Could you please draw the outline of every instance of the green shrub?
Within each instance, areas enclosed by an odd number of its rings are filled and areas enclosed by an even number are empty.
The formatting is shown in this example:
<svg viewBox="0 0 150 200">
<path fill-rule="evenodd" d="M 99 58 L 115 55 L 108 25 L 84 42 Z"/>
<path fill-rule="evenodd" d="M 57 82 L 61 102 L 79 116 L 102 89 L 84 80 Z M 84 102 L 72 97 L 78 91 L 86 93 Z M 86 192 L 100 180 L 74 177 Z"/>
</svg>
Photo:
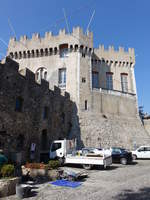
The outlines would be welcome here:
<svg viewBox="0 0 150 200">
<path fill-rule="evenodd" d="M 8 164 L 4 164 L 6 165 L 3 165 L 0 172 L 3 178 L 4 177 L 13 177 L 14 176 L 14 172 L 15 170 L 14 165 Z"/>
<path fill-rule="evenodd" d="M 60 162 L 57 160 L 50 160 L 47 165 L 47 169 L 58 169 L 56 168 L 60 167 Z"/>
</svg>

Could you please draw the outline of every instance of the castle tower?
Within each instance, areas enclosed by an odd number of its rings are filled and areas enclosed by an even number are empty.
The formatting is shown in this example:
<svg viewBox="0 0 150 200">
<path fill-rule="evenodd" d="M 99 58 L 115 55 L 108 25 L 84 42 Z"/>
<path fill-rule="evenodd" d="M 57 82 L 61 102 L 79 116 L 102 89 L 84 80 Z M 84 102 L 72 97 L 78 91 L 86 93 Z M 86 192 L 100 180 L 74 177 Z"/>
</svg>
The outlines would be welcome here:
<svg viewBox="0 0 150 200">
<path fill-rule="evenodd" d="M 79 81 L 80 71 L 80 64 L 81 54 L 83 50 L 86 50 L 86 55 L 91 56 L 93 45 L 93 36 L 90 32 L 86 35 L 83 34 L 83 30 L 77 26 L 77 28 L 73 28 L 73 32 L 70 34 L 66 34 L 65 30 L 60 30 L 58 35 L 53 36 L 51 32 L 45 33 L 45 37 L 43 38 L 40 37 L 39 34 L 33 34 L 32 39 L 28 39 L 27 36 L 21 36 L 20 41 L 16 41 L 16 38 L 11 38 L 9 44 L 7 55 L 9 55 L 14 59 L 20 64 L 20 70 L 27 67 L 36 74 L 36 80 L 40 82 L 41 78 L 46 79 L 49 83 L 51 90 L 56 86 L 60 87 L 62 91 L 66 91 L 70 93 L 71 99 L 77 103 L 79 100 L 79 85 L 80 79 Z"/>
<path fill-rule="evenodd" d="M 65 30 L 60 30 L 58 35 L 55 36 L 50 32 L 45 33 L 45 37 L 41 38 L 38 34 L 33 34 L 32 38 L 28 40 L 27 36 L 22 36 L 18 42 L 14 37 L 10 39 L 7 55 L 19 62 L 20 70 L 27 67 L 36 74 L 36 81 L 40 82 L 42 79 L 46 79 L 49 83 L 51 90 L 55 86 L 59 87 L 63 93 L 64 90 L 70 94 L 71 100 L 75 102 L 74 112 L 77 113 L 73 116 L 78 116 L 78 118 L 72 118 L 72 132 L 70 133 L 70 137 L 76 137 L 80 138 L 80 142 L 87 146 L 99 146 L 120 145 L 125 141 L 125 146 L 130 146 L 135 142 L 140 144 L 140 133 L 146 134 L 145 133 L 138 116 L 136 85 L 134 73 L 135 58 L 134 49 L 130 48 L 126 51 L 121 47 L 116 51 L 112 45 L 106 50 L 103 45 L 96 49 L 93 48 L 93 33 L 89 32 L 85 35 L 80 27 L 75 27 L 71 34 L 66 34 Z M 122 130 L 124 130 L 124 134 L 122 136 Z"/>
</svg>

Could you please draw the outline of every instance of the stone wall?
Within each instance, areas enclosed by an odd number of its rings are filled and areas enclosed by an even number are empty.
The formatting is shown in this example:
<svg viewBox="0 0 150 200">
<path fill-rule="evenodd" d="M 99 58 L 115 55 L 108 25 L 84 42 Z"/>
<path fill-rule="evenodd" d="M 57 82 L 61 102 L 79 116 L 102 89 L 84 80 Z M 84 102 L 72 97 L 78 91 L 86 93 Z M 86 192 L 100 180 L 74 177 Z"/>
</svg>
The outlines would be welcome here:
<svg viewBox="0 0 150 200">
<path fill-rule="evenodd" d="M 144 119 L 143 121 L 145 130 L 147 131 L 150 136 L 150 119 Z"/>
<path fill-rule="evenodd" d="M 16 157 L 22 161 L 30 158 L 30 151 L 31 143 L 35 143 L 36 147 L 35 154 L 36 160 L 40 160 L 40 155 L 42 159 L 49 151 L 50 144 L 53 140 L 62 138 L 67 138 L 72 126 L 71 117 L 72 119 L 72 109 L 73 103 L 70 99 L 69 95 L 65 91 L 63 95 L 59 88 L 55 87 L 55 91 L 49 90 L 49 84 L 45 80 L 41 80 L 41 84 L 35 83 L 35 77 L 34 73 L 27 69 L 21 72 L 21 75 L 18 71 L 19 67 L 17 63 L 6 57 L 6 64 L 0 64 L 0 130 L 0 148 L 3 148 L 7 156 L 13 158 L 11 159 L 16 159 Z M 18 104 L 22 104 L 19 111 L 18 108 Z"/>
<path fill-rule="evenodd" d="M 70 95 L 70 97 L 73 102 L 71 129 L 69 137 L 77 137 L 80 145 L 90 145 L 98 144 L 98 141 L 103 140 L 103 145 L 115 145 L 116 140 L 119 147 L 125 141 L 127 147 L 131 146 L 135 143 L 143 143 L 142 138 L 149 139 L 138 116 L 138 108 L 135 76 L 134 74 L 135 58 L 134 48 L 130 48 L 126 52 L 122 46 L 116 51 L 112 45 L 106 50 L 102 44 L 97 48 L 93 48 L 93 35 L 90 31 L 85 35 L 80 27 L 74 28 L 71 34 L 66 34 L 64 30 L 60 30 L 59 34 L 55 36 L 50 33 L 45 33 L 45 37 L 41 38 L 38 34 L 33 34 L 32 38 L 28 40 L 27 36 L 22 36 L 18 42 L 14 37 L 10 39 L 7 55 L 11 56 L 15 60 L 20 64 L 20 69 L 22 70 L 27 67 L 35 73 L 40 67 L 44 67 L 44 70 L 47 70 L 47 80 L 51 89 L 56 85 L 60 88 L 61 91 L 67 91 Z M 59 85 L 59 69 L 66 68 L 66 84 L 64 88 Z M 108 73 L 113 75 L 113 88 L 108 88 L 106 82 Z M 92 82 L 92 72 L 98 73 L 98 84 L 96 88 L 93 87 Z M 122 74 L 127 77 L 127 91 L 123 91 L 121 79 Z M 67 55 L 61 58 L 61 45 L 65 45 L 67 49 Z M 37 118 L 41 113 L 36 114 Z M 53 118 L 55 118 L 55 113 L 53 113 Z M 134 141 L 133 137 L 138 138 Z M 61 132 L 54 130 L 59 134 Z"/>
<path fill-rule="evenodd" d="M 80 122 L 80 131 L 82 132 L 81 139 L 84 143 L 85 146 L 96 147 L 103 147 L 107 148 L 113 146 L 126 147 L 124 148 L 132 149 L 136 146 L 142 145 L 150 143 L 150 136 L 145 130 L 142 123 L 141 123 L 140 119 L 136 118 L 125 117 L 110 115 L 106 115 L 98 113 L 85 111 L 85 112 L 80 113 L 79 124 Z"/>
</svg>

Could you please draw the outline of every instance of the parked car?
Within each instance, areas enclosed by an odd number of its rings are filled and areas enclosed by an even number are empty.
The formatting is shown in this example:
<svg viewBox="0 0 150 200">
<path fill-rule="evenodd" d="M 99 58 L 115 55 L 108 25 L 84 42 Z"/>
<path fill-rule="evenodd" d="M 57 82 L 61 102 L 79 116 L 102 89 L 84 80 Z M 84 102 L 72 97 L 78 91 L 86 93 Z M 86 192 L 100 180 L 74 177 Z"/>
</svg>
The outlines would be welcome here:
<svg viewBox="0 0 150 200">
<path fill-rule="evenodd" d="M 150 159 L 150 146 L 141 146 L 134 151 L 132 151 L 133 160 L 134 159 L 139 159 L 137 158 L 141 159 L 143 158 L 144 159 Z"/>
<path fill-rule="evenodd" d="M 117 147 L 114 147 L 110 148 L 110 150 L 112 154 L 112 162 L 115 163 L 120 163 L 124 165 L 131 163 L 132 163 L 132 153 L 127 150 L 123 148 Z"/>
</svg>

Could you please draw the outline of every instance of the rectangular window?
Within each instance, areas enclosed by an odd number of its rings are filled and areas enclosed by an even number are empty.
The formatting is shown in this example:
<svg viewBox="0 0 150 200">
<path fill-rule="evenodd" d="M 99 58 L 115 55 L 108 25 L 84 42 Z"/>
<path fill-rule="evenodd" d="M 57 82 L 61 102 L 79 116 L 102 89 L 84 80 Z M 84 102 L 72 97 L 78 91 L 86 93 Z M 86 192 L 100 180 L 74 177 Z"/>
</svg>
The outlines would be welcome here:
<svg viewBox="0 0 150 200">
<path fill-rule="evenodd" d="M 66 85 L 66 69 L 64 68 L 60 69 L 59 70 L 59 86 L 61 87 L 65 87 Z"/>
<path fill-rule="evenodd" d="M 61 148 L 61 143 L 53 143 L 51 149 L 52 153 L 53 152 Z"/>
<path fill-rule="evenodd" d="M 99 88 L 99 73 L 94 71 L 92 73 L 92 87 L 95 88 Z"/>
<path fill-rule="evenodd" d="M 68 49 L 64 48 L 66 49 L 61 49 L 60 52 L 60 57 L 63 58 L 68 57 Z"/>
<path fill-rule="evenodd" d="M 62 44 L 59 46 L 60 56 L 62 58 L 68 57 L 68 44 Z"/>
<path fill-rule="evenodd" d="M 122 92 L 128 92 L 128 83 L 127 76 L 129 75 L 125 74 L 121 74 L 121 82 Z"/>
<path fill-rule="evenodd" d="M 49 111 L 48 107 L 45 106 L 43 112 L 43 119 L 47 119 L 48 117 L 48 109 Z"/>
<path fill-rule="evenodd" d="M 23 104 L 23 98 L 22 97 L 18 97 L 17 96 L 16 101 L 15 111 L 20 112 L 22 112 Z"/>
<path fill-rule="evenodd" d="M 86 111 L 88 107 L 87 106 L 87 100 L 85 100 L 85 109 Z"/>
<path fill-rule="evenodd" d="M 82 77 L 82 83 L 85 83 L 86 82 L 86 78 L 84 77 Z"/>
<path fill-rule="evenodd" d="M 106 74 L 106 86 L 108 90 L 113 90 L 113 73 L 109 72 L 107 73 Z"/>
</svg>

